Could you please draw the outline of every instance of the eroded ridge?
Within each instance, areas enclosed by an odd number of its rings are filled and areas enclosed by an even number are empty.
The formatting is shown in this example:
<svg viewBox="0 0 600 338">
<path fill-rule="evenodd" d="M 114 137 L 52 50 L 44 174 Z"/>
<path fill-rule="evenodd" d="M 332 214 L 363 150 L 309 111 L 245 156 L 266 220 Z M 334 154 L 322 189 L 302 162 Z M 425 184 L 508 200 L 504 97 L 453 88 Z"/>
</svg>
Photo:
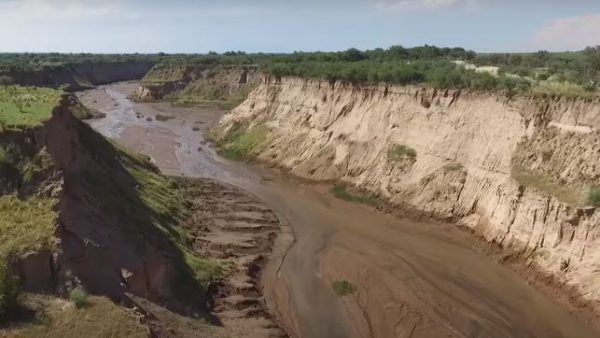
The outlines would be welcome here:
<svg viewBox="0 0 600 338">
<path fill-rule="evenodd" d="M 194 215 L 193 248 L 201 255 L 227 260 L 230 264 L 230 277 L 212 289 L 214 314 L 230 332 L 233 336 L 272 337 L 287 337 L 286 333 L 280 329 L 266 309 L 260 280 L 262 269 L 270 252 L 278 232 L 280 223 L 277 215 L 251 195 L 235 187 L 210 180 L 196 180 L 192 185 L 194 192 L 193 208 Z"/>
</svg>

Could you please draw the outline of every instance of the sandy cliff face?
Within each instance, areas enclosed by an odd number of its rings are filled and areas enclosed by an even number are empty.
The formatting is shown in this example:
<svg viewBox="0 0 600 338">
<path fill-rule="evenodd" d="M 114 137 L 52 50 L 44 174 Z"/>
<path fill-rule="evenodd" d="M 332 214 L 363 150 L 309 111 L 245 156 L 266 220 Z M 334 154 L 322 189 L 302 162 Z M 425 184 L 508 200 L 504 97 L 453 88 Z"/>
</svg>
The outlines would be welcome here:
<svg viewBox="0 0 600 338">
<path fill-rule="evenodd" d="M 582 99 L 517 97 L 425 88 L 388 86 L 361 87 L 308 80 L 285 78 L 281 80 L 266 79 L 244 103 L 220 121 L 223 128 L 243 124 L 251 127 L 266 125 L 269 130 L 268 139 L 255 154 L 258 158 L 281 166 L 298 176 L 315 180 L 342 180 L 382 196 L 396 204 L 408 205 L 421 211 L 469 227 L 489 241 L 498 243 L 507 250 L 529 260 L 543 270 L 576 287 L 587 300 L 599 300 L 600 266 L 600 214 L 587 198 L 588 191 L 600 182 L 600 101 Z"/>
</svg>

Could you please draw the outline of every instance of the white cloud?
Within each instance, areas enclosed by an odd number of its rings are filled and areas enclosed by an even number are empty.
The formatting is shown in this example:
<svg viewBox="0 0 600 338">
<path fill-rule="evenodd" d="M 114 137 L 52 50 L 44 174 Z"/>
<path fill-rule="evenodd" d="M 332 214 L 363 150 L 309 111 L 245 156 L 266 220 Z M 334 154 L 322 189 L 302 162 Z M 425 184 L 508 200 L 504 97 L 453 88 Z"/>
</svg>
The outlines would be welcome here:
<svg viewBox="0 0 600 338">
<path fill-rule="evenodd" d="M 408 11 L 431 10 L 445 9 L 470 4 L 476 2 L 476 0 L 375 0 L 378 8 L 387 11 Z"/>
<path fill-rule="evenodd" d="M 529 49 L 566 50 L 564 49 L 577 50 L 582 49 L 587 46 L 600 45 L 600 14 L 592 14 L 583 16 L 559 19 L 551 22 L 543 27 L 533 36 L 528 45 Z"/>
<path fill-rule="evenodd" d="M 131 12 L 123 10 L 119 2 L 114 0 L 106 1 L 76 0 L 55 0 L 51 1 L 45 0 L 10 0 L 6 2 L 0 2 L 0 11 L 5 18 L 15 17 L 19 17 L 23 19 L 51 21 L 56 20 L 87 20 L 93 18 L 108 18 L 121 17 L 126 14 Z"/>
</svg>

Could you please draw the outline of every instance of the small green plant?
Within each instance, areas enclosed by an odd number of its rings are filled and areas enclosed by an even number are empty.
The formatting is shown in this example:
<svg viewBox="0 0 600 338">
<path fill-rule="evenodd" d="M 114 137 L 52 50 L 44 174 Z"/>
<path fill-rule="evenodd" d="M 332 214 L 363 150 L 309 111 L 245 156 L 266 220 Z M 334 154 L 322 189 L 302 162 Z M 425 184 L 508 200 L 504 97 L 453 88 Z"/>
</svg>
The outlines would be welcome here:
<svg viewBox="0 0 600 338">
<path fill-rule="evenodd" d="M 388 160 L 392 162 L 397 162 L 406 159 L 410 160 L 411 162 L 415 162 L 417 157 L 417 152 L 413 149 L 405 145 L 394 144 L 388 151 Z"/>
<path fill-rule="evenodd" d="M 600 186 L 595 186 L 595 185 L 590 187 L 590 189 L 588 193 L 588 197 L 587 199 L 589 204 L 595 207 L 600 207 Z"/>
<path fill-rule="evenodd" d="M 89 305 L 89 294 L 81 287 L 77 287 L 70 290 L 69 295 L 69 300 L 78 308 L 82 308 L 88 305 Z"/>
<path fill-rule="evenodd" d="M 354 192 L 346 183 L 341 183 L 336 185 L 332 188 L 332 192 L 336 198 L 348 201 L 353 202 L 361 203 L 373 206 L 378 206 L 378 201 L 376 196 L 369 194 L 363 194 Z"/>
<path fill-rule="evenodd" d="M 355 292 L 357 287 L 353 285 L 353 284 L 346 280 L 340 280 L 332 282 L 332 287 L 337 296 L 344 296 L 349 295 Z"/>
</svg>

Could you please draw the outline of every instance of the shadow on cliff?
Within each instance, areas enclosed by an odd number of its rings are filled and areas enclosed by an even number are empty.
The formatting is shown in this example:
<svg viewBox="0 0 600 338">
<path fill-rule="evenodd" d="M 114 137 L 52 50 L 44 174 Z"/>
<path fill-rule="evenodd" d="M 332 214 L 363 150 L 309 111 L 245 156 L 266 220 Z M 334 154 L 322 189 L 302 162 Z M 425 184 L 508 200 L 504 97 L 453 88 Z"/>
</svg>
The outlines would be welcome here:
<svg viewBox="0 0 600 338">
<path fill-rule="evenodd" d="M 60 224 L 57 230 L 57 236 L 60 240 L 59 269 L 59 285 L 66 286 L 81 283 L 90 293 L 105 295 L 118 302 L 126 302 L 130 300 L 129 294 L 145 298 L 172 311 L 188 316 L 199 312 L 210 322 L 218 325 L 218 320 L 209 314 L 210 300 L 207 289 L 194 278 L 195 274 L 186 262 L 185 254 L 182 250 L 185 240 L 181 230 L 183 198 L 178 199 L 170 182 L 144 157 L 121 150 L 63 108 L 55 110 L 53 118 L 45 124 L 45 142 L 58 168 L 63 171 L 64 183 L 60 205 Z"/>
</svg>

